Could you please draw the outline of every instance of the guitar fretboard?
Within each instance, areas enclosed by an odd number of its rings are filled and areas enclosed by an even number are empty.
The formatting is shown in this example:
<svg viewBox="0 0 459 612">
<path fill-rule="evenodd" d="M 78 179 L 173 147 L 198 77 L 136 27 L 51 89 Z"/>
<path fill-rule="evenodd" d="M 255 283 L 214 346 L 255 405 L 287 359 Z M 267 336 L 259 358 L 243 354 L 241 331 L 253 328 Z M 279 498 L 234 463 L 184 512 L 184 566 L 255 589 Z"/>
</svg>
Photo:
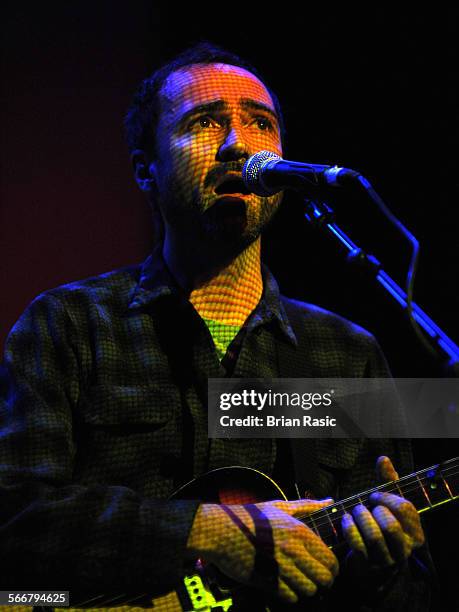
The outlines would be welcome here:
<svg viewBox="0 0 459 612">
<path fill-rule="evenodd" d="M 400 496 L 410 501 L 419 513 L 425 512 L 440 505 L 459 498 L 459 458 L 455 458 L 439 464 L 369 490 L 361 494 L 350 497 L 306 516 L 298 517 L 302 522 L 317 533 L 327 545 L 332 547 L 341 544 L 343 540 L 341 529 L 341 520 L 344 514 L 349 512 L 360 503 L 369 505 L 369 496 L 375 492 L 387 492 Z"/>
</svg>

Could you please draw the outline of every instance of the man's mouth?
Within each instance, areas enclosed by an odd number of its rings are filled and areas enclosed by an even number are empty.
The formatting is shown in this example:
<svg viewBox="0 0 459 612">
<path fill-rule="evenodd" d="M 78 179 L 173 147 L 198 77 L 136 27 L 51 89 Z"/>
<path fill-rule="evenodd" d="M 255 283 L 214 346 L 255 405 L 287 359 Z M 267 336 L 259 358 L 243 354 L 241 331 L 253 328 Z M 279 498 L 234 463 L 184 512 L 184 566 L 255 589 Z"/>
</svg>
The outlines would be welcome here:
<svg viewBox="0 0 459 612">
<path fill-rule="evenodd" d="M 228 174 L 224 175 L 218 183 L 214 191 L 218 195 L 249 195 L 251 192 L 247 188 L 240 175 L 234 174 Z"/>
<path fill-rule="evenodd" d="M 231 231 L 236 231 L 239 233 L 245 230 L 247 223 L 247 203 L 245 194 L 237 193 L 224 193 L 220 194 L 214 203 L 210 208 L 208 212 L 220 228 L 232 228 Z"/>
</svg>

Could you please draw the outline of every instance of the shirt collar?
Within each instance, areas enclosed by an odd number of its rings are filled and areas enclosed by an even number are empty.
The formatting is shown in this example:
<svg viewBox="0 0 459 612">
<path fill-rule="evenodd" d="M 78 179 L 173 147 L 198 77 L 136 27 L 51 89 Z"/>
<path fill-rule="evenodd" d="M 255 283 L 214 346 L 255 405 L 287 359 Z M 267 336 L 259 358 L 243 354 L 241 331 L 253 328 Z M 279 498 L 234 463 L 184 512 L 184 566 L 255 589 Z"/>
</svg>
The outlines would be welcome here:
<svg viewBox="0 0 459 612">
<path fill-rule="evenodd" d="M 162 244 L 158 244 L 151 255 L 145 260 L 141 266 L 139 280 L 132 293 L 128 307 L 130 309 L 137 309 L 145 306 L 153 302 L 158 298 L 162 296 L 182 293 L 180 288 L 164 262 L 162 255 Z"/>
<path fill-rule="evenodd" d="M 167 267 L 162 255 L 162 244 L 158 244 L 151 255 L 144 261 L 141 267 L 139 280 L 132 293 L 128 308 L 132 310 L 141 308 L 154 302 L 160 297 L 170 295 L 175 295 L 180 298 L 186 299 L 185 294 L 177 283 Z M 286 337 L 294 346 L 298 345 L 297 339 L 282 303 L 278 285 L 274 277 L 266 265 L 262 264 L 261 268 L 263 283 L 263 293 L 260 301 L 246 322 L 245 327 L 250 331 L 273 320 L 277 322 L 278 326 Z"/>
<path fill-rule="evenodd" d="M 278 285 L 274 277 L 266 265 L 262 263 L 261 268 L 263 283 L 263 293 L 260 301 L 249 318 L 246 325 L 248 330 L 253 329 L 270 321 L 275 320 L 286 338 L 295 346 L 299 345 L 297 339 L 282 302 Z"/>
</svg>

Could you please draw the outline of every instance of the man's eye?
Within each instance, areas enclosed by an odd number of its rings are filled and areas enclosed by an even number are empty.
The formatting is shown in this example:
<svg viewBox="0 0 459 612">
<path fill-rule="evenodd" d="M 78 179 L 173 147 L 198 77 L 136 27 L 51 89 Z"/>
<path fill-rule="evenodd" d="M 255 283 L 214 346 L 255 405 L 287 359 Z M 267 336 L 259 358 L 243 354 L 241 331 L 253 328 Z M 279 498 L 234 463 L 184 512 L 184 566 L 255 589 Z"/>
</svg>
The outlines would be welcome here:
<svg viewBox="0 0 459 612">
<path fill-rule="evenodd" d="M 209 117 L 205 116 L 199 118 L 199 123 L 200 127 L 204 128 L 208 128 L 209 127 L 212 125 L 211 119 Z"/>
<path fill-rule="evenodd" d="M 191 129 L 196 128 L 206 129 L 211 128 L 215 126 L 215 121 L 209 116 L 202 116 L 195 119 L 191 122 L 189 126 Z"/>
<path fill-rule="evenodd" d="M 259 129 L 263 131 L 273 130 L 272 129 L 273 127 L 271 121 L 265 117 L 258 117 L 256 120 L 256 124 Z"/>
</svg>

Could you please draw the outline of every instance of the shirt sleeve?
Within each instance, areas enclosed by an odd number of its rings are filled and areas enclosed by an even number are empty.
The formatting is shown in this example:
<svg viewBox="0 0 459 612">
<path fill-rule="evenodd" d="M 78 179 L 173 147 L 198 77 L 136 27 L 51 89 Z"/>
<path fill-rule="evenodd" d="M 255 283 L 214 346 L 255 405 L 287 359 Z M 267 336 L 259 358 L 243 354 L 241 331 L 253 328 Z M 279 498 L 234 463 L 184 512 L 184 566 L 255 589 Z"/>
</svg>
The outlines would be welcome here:
<svg viewBox="0 0 459 612">
<path fill-rule="evenodd" d="M 51 294 L 42 294 L 30 305 L 11 331 L 6 343 L 5 358 L 1 369 L 0 442 L 0 580 L 2 589 L 66 589 L 77 599 L 102 594 L 112 595 L 136 592 L 154 594 L 170 590 L 183 574 L 186 543 L 198 505 L 198 501 L 170 501 L 143 497 L 129 487 L 98 484 L 83 487 L 71 480 L 78 452 L 73 429 L 74 410 L 79 398 L 80 373 L 76 334 L 70 317 L 59 299 Z"/>
</svg>

